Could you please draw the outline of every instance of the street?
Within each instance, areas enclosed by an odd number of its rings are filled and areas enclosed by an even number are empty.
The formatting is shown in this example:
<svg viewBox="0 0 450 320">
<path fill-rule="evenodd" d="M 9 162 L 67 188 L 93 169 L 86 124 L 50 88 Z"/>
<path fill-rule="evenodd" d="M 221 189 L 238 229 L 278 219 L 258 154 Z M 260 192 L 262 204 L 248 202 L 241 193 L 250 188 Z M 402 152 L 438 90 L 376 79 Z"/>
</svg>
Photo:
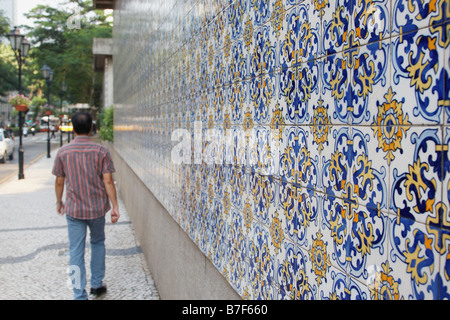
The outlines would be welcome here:
<svg viewBox="0 0 450 320">
<path fill-rule="evenodd" d="M 29 133 L 27 137 L 23 137 L 24 159 L 24 174 L 26 179 L 27 175 L 26 170 L 27 166 L 43 156 L 47 156 L 47 132 L 35 133 L 35 137 L 30 134 Z M 19 137 L 17 136 L 15 140 L 14 160 L 9 160 L 4 164 L 0 164 L 0 184 L 7 180 L 11 175 L 15 174 L 17 179 L 18 173 L 18 163 Z M 56 133 L 56 138 L 51 139 L 51 150 L 54 150 L 60 146 L 60 138 L 59 133 Z M 67 134 L 63 135 L 63 140 L 64 144 L 67 144 Z"/>
</svg>

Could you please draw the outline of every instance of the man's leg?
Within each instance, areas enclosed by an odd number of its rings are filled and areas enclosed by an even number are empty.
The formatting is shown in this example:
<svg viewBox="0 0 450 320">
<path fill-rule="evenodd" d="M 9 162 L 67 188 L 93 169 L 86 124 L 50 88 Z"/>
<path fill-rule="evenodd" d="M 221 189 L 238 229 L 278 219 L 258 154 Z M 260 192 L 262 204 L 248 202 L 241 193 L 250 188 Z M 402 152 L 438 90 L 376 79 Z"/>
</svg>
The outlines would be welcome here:
<svg viewBox="0 0 450 320">
<path fill-rule="evenodd" d="M 87 224 L 85 220 L 76 219 L 66 216 L 68 225 L 69 246 L 70 258 L 70 268 L 69 268 L 75 300 L 84 300 L 88 298 L 85 288 L 86 284 L 86 277 L 85 262 L 84 258 Z"/>
<path fill-rule="evenodd" d="M 104 217 L 96 219 L 89 220 L 90 235 L 91 253 L 91 288 L 97 289 L 103 286 L 103 281 L 105 274 L 105 218 Z"/>
</svg>

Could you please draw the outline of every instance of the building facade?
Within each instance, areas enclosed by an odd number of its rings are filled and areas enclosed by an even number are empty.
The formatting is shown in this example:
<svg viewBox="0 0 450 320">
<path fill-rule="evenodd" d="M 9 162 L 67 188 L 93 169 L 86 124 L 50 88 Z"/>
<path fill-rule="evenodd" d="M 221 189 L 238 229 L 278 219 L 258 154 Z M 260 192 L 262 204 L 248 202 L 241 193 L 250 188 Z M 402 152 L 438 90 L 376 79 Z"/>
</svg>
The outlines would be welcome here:
<svg viewBox="0 0 450 320">
<path fill-rule="evenodd" d="M 331 299 L 448 299 L 450 294 L 450 99 L 449 2 L 445 0 L 427 1 L 388 0 L 177 0 L 118 0 L 114 9 L 114 84 L 115 156 L 120 169 L 117 175 L 127 206 L 133 209 L 133 221 L 162 298 Z"/>
</svg>

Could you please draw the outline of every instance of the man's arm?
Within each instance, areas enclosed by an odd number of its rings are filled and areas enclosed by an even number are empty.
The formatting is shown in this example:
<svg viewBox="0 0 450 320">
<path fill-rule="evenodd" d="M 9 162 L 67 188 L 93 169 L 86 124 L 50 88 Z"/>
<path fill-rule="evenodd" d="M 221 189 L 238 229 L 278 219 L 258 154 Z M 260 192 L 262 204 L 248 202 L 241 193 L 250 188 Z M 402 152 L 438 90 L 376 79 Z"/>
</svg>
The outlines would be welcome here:
<svg viewBox="0 0 450 320">
<path fill-rule="evenodd" d="M 64 213 L 64 204 L 62 200 L 62 197 L 64 192 L 64 188 L 65 178 L 63 177 L 56 177 L 55 184 L 55 191 L 57 203 L 56 202 L 57 208 L 57 210 L 58 214 L 63 215 Z"/>
<path fill-rule="evenodd" d="M 105 186 L 107 194 L 111 202 L 113 207 L 111 213 L 111 222 L 115 224 L 118 220 L 120 216 L 116 190 L 114 182 L 112 175 L 112 173 L 104 173 L 103 175 L 103 179 Z"/>
</svg>

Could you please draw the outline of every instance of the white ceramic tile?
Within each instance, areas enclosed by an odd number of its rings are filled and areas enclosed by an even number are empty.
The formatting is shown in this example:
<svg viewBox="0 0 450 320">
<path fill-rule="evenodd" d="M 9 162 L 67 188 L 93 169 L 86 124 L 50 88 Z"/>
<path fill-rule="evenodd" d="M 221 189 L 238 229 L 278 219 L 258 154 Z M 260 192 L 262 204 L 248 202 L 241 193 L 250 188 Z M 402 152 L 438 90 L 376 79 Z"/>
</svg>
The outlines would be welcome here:
<svg viewBox="0 0 450 320">
<path fill-rule="evenodd" d="M 444 121 L 443 96 L 445 79 L 442 73 L 445 62 L 445 49 L 439 45 L 437 34 L 429 28 L 421 29 L 416 33 L 405 34 L 392 38 L 392 87 L 393 91 L 400 94 L 403 103 L 405 107 L 404 111 L 408 116 L 409 121 L 413 124 L 426 124 L 428 125 L 439 124 Z"/>
</svg>

